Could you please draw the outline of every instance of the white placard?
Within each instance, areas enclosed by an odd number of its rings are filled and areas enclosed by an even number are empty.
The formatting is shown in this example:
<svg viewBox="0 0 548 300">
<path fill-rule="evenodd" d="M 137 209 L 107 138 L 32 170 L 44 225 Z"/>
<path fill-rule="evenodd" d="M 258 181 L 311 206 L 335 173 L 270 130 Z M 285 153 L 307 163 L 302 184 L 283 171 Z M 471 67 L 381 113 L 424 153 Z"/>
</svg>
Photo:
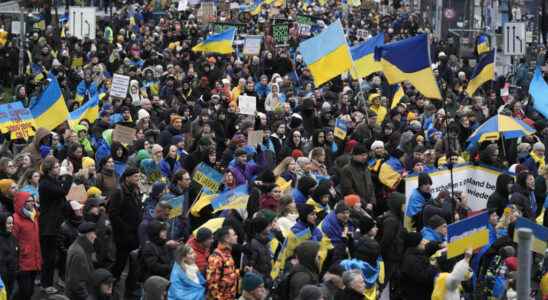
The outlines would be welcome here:
<svg viewBox="0 0 548 300">
<path fill-rule="evenodd" d="M 178 7 L 178 11 L 184 11 L 188 9 L 188 0 L 179 0 Z"/>
<path fill-rule="evenodd" d="M 69 9 L 68 31 L 70 35 L 80 39 L 88 38 L 92 40 L 96 38 L 96 7 L 83 7 L 71 6 Z"/>
<path fill-rule="evenodd" d="M 20 34 L 21 30 L 21 22 L 19 21 L 12 21 L 11 24 L 11 34 L 18 35 Z M 24 23 L 23 26 L 25 25 Z"/>
<path fill-rule="evenodd" d="M 258 55 L 260 54 L 262 37 L 260 36 L 247 36 L 244 43 L 243 54 L 253 56 Z"/>
<path fill-rule="evenodd" d="M 128 76 L 123 75 L 119 74 L 114 74 L 110 93 L 111 96 L 121 98 L 125 98 L 127 94 L 127 92 L 129 85 L 130 77 Z"/>
<path fill-rule="evenodd" d="M 239 113 L 249 115 L 255 115 L 256 111 L 256 97 L 250 96 L 240 96 L 238 97 L 239 109 Z"/>
</svg>

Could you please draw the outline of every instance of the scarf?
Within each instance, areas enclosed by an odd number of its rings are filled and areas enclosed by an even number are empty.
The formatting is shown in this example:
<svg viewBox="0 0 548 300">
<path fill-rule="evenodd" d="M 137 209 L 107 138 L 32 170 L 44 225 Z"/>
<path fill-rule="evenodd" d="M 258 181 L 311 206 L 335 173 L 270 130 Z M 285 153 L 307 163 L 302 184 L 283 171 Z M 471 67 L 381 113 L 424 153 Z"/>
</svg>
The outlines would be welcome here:
<svg viewBox="0 0 548 300">
<path fill-rule="evenodd" d="M 545 158 L 543 157 L 538 156 L 534 151 L 531 151 L 530 154 L 531 157 L 535 162 L 538 166 L 539 169 L 544 167 L 545 165 Z"/>
<path fill-rule="evenodd" d="M 36 215 L 36 211 L 34 210 L 35 209 L 29 210 L 24 207 L 23 206 L 22 211 L 23 215 L 29 219 L 34 222 L 35 220 Z"/>
<path fill-rule="evenodd" d="M 200 284 L 198 273 L 200 272 L 197 265 L 195 264 L 189 264 L 183 263 L 183 267 L 185 271 L 185 272 L 189 278 L 189 279 L 198 284 Z"/>
</svg>

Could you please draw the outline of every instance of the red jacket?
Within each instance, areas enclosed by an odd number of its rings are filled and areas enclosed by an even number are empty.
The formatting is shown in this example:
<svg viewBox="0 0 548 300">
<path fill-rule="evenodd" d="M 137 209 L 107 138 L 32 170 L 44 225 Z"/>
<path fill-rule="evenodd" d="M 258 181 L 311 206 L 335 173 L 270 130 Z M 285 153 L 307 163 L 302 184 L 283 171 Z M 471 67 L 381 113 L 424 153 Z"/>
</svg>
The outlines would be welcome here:
<svg viewBox="0 0 548 300">
<path fill-rule="evenodd" d="M 14 209 L 15 211 L 13 215 L 14 221 L 13 233 L 17 241 L 19 250 L 19 271 L 41 271 L 42 261 L 39 237 L 39 222 L 38 224 L 39 215 L 37 212 L 33 221 L 23 214 L 22 209 L 30 194 L 25 192 L 18 192 L 15 197 L 14 204 Z"/>
<path fill-rule="evenodd" d="M 194 236 L 191 236 L 189 240 L 187 241 L 187 245 L 191 247 L 193 250 L 195 254 L 196 258 L 195 257 L 195 262 L 201 272 L 205 274 L 207 267 L 208 262 L 208 258 L 210 254 L 210 250 L 208 249 L 204 249 L 198 242 L 195 238 Z"/>
<path fill-rule="evenodd" d="M 269 209 L 276 212 L 277 210 L 278 212 L 279 203 L 277 200 L 272 197 L 272 195 L 268 194 L 263 194 L 259 200 L 261 209 Z"/>
</svg>

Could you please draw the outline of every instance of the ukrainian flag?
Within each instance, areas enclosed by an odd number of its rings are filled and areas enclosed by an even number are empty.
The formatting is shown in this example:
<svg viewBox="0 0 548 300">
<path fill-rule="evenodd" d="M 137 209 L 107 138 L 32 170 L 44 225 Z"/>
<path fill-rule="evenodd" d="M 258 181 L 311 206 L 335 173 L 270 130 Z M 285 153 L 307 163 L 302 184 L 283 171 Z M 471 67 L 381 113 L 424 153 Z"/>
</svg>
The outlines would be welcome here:
<svg viewBox="0 0 548 300">
<path fill-rule="evenodd" d="M 218 194 L 213 192 L 206 188 L 202 188 L 202 190 L 199 194 L 196 201 L 193 203 L 190 209 L 190 213 L 194 216 L 197 217 L 201 216 L 199 214 L 201 210 L 211 203 L 213 199 L 220 195 Z"/>
<path fill-rule="evenodd" d="M 312 233 L 308 227 L 307 227 L 302 230 L 295 232 L 294 233 L 293 228 L 289 231 L 287 237 L 282 245 L 282 248 L 278 258 L 274 264 L 271 272 L 271 276 L 274 280 L 282 272 L 285 266 L 287 259 L 293 256 L 295 250 L 297 246 L 303 242 L 308 240 L 312 237 Z"/>
<path fill-rule="evenodd" d="M 305 41 L 300 44 L 298 49 L 314 78 L 314 85 L 319 86 L 337 76 L 351 69 L 352 65 L 352 57 L 346 40 L 341 22 L 338 18 L 337 21 L 331 24 L 318 35 Z"/>
<path fill-rule="evenodd" d="M 489 52 L 490 49 L 489 44 L 489 40 L 487 36 L 483 34 L 480 34 L 476 39 L 476 44 L 475 48 L 476 54 L 479 58 L 483 53 Z"/>
<path fill-rule="evenodd" d="M 6 287 L 1 277 L 0 278 L 0 300 L 7 300 L 7 294 Z"/>
<path fill-rule="evenodd" d="M 203 228 L 207 228 L 211 230 L 214 233 L 219 229 L 221 228 L 224 222 L 225 218 L 223 217 L 217 217 L 219 218 L 214 218 L 209 220 L 193 231 L 193 235 L 196 236 L 199 229 Z"/>
<path fill-rule="evenodd" d="M 351 53 L 353 62 L 353 66 L 351 70 L 351 74 L 353 79 L 363 78 L 368 76 L 373 73 L 382 71 L 382 65 L 380 61 L 375 61 L 374 57 L 374 53 L 375 47 L 384 45 L 384 33 L 380 33 L 373 37 L 372 37 L 366 41 L 359 44 L 350 48 Z"/>
<path fill-rule="evenodd" d="M 241 209 L 246 208 L 249 196 L 248 189 L 247 185 L 243 184 L 235 188 L 221 193 L 216 198 L 212 200 L 211 204 L 215 212 L 224 210 L 229 209 Z"/>
<path fill-rule="evenodd" d="M 393 85 L 390 86 L 390 94 L 391 92 L 390 99 L 390 109 L 394 109 L 399 103 L 403 97 L 404 96 L 405 96 L 403 89 L 400 83 Z"/>
<path fill-rule="evenodd" d="M 397 158 L 391 157 L 381 165 L 379 172 L 379 178 L 380 182 L 387 186 L 387 187 L 391 189 L 395 189 L 401 181 L 404 168 L 401 162 Z"/>
<path fill-rule="evenodd" d="M 263 2 L 262 0 L 255 0 L 253 4 L 250 12 L 252 16 L 255 16 L 261 13 L 262 12 L 262 8 Z M 265 3 L 267 2 L 269 1 L 265 1 Z M 272 2 L 271 0 L 270 2 Z"/>
<path fill-rule="evenodd" d="M 447 258 L 451 258 L 463 254 L 468 248 L 476 249 L 484 246 L 489 243 L 489 231 L 487 227 L 489 222 L 489 212 L 484 212 L 484 213 L 464 219 L 460 221 L 449 225 L 448 230 Z"/>
<path fill-rule="evenodd" d="M 466 91 L 469 96 L 472 96 L 480 86 L 486 82 L 494 79 L 494 50 L 492 50 L 487 53 L 481 56 L 478 63 L 475 67 L 471 77 L 471 79 L 467 86 Z"/>
<path fill-rule="evenodd" d="M 416 36 L 406 39 L 381 46 L 375 47 L 375 60 L 381 62 L 384 74 L 387 79 L 389 84 L 393 84 L 405 81 L 409 81 L 416 89 L 426 97 L 432 99 L 441 99 L 441 94 L 431 67 L 430 54 L 428 42 L 426 34 L 421 34 Z"/>
<path fill-rule="evenodd" d="M 77 125 L 78 125 L 80 121 L 84 119 L 89 121 L 90 123 L 94 123 L 97 119 L 99 115 L 99 98 L 96 93 L 90 100 L 85 103 L 80 107 L 74 111 L 69 113 L 69 117 L 68 122 L 70 127 L 72 128 Z"/>
<path fill-rule="evenodd" d="M 69 116 L 69 112 L 57 80 L 53 75 L 48 76 L 49 84 L 39 99 L 30 109 L 32 115 L 33 115 L 37 127 L 43 127 L 47 129 L 52 130 L 66 120 Z"/>
<path fill-rule="evenodd" d="M 192 52 L 209 52 L 223 54 L 229 54 L 234 52 L 232 45 L 235 37 L 236 31 L 236 27 L 231 27 L 225 31 L 217 34 L 208 35 L 206 39 L 202 42 L 192 48 Z"/>
<path fill-rule="evenodd" d="M 533 234 L 532 250 L 537 253 L 543 255 L 547 247 L 546 243 L 548 240 L 548 228 L 541 225 L 535 224 L 534 222 L 520 216 L 516 222 L 514 234 L 514 241 L 516 242 L 518 241 L 517 232 L 519 228 L 527 228 L 531 230 Z"/>
<path fill-rule="evenodd" d="M 292 180 L 288 181 L 283 178 L 284 177 L 279 176 L 276 180 L 275 182 L 276 186 L 277 186 L 283 191 L 281 192 L 286 192 L 291 186 Z"/>
</svg>

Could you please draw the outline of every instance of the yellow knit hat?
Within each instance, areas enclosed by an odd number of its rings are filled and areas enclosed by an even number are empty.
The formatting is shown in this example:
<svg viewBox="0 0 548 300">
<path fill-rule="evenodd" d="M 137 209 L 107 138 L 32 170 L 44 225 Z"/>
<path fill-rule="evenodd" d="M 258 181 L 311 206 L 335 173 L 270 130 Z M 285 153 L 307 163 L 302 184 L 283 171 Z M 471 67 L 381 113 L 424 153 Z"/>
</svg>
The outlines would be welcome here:
<svg viewBox="0 0 548 300">
<path fill-rule="evenodd" d="M 87 190 L 87 194 L 88 198 L 100 198 L 102 195 L 102 191 L 98 188 L 94 186 L 92 186 Z"/>
<path fill-rule="evenodd" d="M 2 193 L 6 193 L 10 188 L 14 183 L 15 185 L 15 181 L 11 179 L 1 179 L 0 182 L 0 190 Z"/>
<path fill-rule="evenodd" d="M 82 168 L 87 169 L 93 166 L 95 166 L 95 160 L 89 157 L 83 157 L 82 160 Z"/>
</svg>

